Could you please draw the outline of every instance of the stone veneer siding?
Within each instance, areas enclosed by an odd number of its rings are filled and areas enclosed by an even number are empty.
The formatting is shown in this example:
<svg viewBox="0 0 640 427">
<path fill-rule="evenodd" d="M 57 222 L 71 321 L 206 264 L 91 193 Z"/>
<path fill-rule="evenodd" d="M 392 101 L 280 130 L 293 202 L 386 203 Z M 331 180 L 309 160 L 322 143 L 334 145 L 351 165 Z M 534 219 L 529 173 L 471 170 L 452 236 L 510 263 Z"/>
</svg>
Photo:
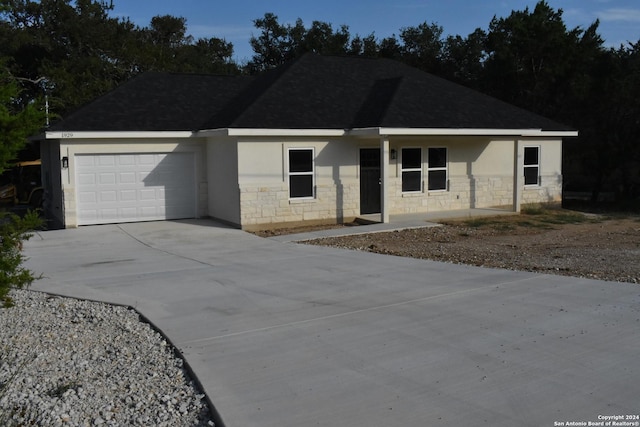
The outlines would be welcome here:
<svg viewBox="0 0 640 427">
<path fill-rule="evenodd" d="M 562 175 L 541 175 L 541 186 L 531 186 L 524 187 L 522 194 L 522 204 L 545 203 L 560 202 L 562 199 Z"/>
<path fill-rule="evenodd" d="M 401 179 L 394 179 L 391 185 L 391 214 L 403 214 L 481 208 L 513 206 L 513 176 L 456 176 L 449 178 L 449 191 L 428 191 L 416 193 L 401 193 Z M 541 186 L 523 187 L 521 204 L 558 202 L 562 199 L 562 177 L 557 175 L 541 176 Z"/>
<path fill-rule="evenodd" d="M 240 189 L 241 219 L 243 227 L 261 225 L 308 222 L 340 222 L 360 215 L 360 195 L 359 183 L 343 184 L 339 192 L 336 185 L 317 185 L 315 199 L 289 199 L 289 190 L 286 183 L 276 187 L 245 187 Z M 445 191 L 402 193 L 400 178 L 392 178 L 390 182 L 390 214 L 420 213 L 513 205 L 513 176 L 455 176 L 449 178 L 449 189 Z M 562 176 L 541 176 L 542 186 L 524 187 L 522 194 L 522 204 L 561 201 Z"/>
<path fill-rule="evenodd" d="M 391 205 L 391 214 L 430 212 L 499 206 L 513 205 L 513 176 L 496 177 L 470 176 L 464 176 L 453 176 L 449 178 L 449 187 L 447 191 L 429 191 L 414 193 L 401 193 L 401 179 L 395 179 L 392 184 Z"/>
<path fill-rule="evenodd" d="M 344 219 L 351 219 L 359 215 L 359 183 L 339 185 L 316 185 L 316 197 L 312 199 L 289 199 L 289 189 L 285 182 L 281 186 L 259 187 L 245 187 L 240 189 L 241 216 L 242 226 L 247 226 L 301 222 L 305 221 L 326 222 L 340 222 Z"/>
</svg>

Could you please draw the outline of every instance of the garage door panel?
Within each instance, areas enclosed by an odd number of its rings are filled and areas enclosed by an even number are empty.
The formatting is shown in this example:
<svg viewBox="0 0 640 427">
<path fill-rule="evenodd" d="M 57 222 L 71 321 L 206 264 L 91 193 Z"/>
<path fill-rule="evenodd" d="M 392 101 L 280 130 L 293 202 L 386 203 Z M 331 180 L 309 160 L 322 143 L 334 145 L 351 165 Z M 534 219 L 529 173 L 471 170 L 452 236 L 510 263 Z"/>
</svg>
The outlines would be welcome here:
<svg viewBox="0 0 640 427">
<path fill-rule="evenodd" d="M 101 185 L 112 185 L 116 183 L 116 175 L 113 173 L 101 173 L 99 176 L 99 181 Z"/>
<path fill-rule="evenodd" d="M 95 160 L 93 157 L 89 156 L 76 156 L 75 163 L 76 163 L 76 167 L 85 167 L 89 166 L 90 167 L 95 165 Z"/>
<path fill-rule="evenodd" d="M 135 165 L 135 156 L 133 155 L 120 155 L 119 158 L 119 163 L 121 166 L 134 165 Z"/>
<path fill-rule="evenodd" d="M 97 166 L 103 167 L 106 166 L 114 166 L 116 163 L 115 155 L 102 155 L 98 157 L 97 158 Z"/>
<path fill-rule="evenodd" d="M 119 183 L 122 184 L 135 184 L 136 182 L 136 176 L 135 172 L 121 172 L 119 175 Z"/>
<path fill-rule="evenodd" d="M 90 193 L 82 192 L 78 194 L 78 201 L 81 203 L 96 203 L 98 199 L 98 194 L 97 194 L 93 192 Z"/>
<path fill-rule="evenodd" d="M 96 176 L 92 173 L 93 174 L 78 174 L 77 180 L 79 185 L 91 185 L 95 184 L 96 180 Z"/>
<path fill-rule="evenodd" d="M 136 191 L 134 190 L 124 190 L 120 191 L 121 201 L 126 202 L 135 202 L 136 200 Z"/>
<path fill-rule="evenodd" d="M 158 153 L 156 154 L 118 154 L 96 155 L 77 155 L 75 159 L 77 181 L 78 225 L 188 218 L 195 218 L 195 188 L 194 153 Z"/>
</svg>

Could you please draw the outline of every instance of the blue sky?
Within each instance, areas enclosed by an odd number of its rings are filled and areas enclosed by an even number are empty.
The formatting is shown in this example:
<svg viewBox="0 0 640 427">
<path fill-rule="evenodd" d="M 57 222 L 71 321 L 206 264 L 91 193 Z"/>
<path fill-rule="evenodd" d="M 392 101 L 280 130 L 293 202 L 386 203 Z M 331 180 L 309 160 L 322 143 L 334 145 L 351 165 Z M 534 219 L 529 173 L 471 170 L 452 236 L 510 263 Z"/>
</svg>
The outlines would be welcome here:
<svg viewBox="0 0 640 427">
<path fill-rule="evenodd" d="M 252 34 L 259 34 L 253 25 L 253 20 L 262 17 L 267 11 L 277 15 L 280 23 L 293 24 L 297 18 L 301 18 L 307 27 L 315 20 L 328 22 L 336 29 L 343 24 L 347 25 L 352 36 L 358 34 L 363 36 L 374 32 L 379 39 L 399 33 L 400 28 L 434 22 L 443 27 L 445 36 L 449 34 L 466 36 L 478 27 L 486 29 L 493 16 L 506 17 L 513 10 L 533 9 L 538 0 L 323 0 L 319 1 L 297 0 L 226 0 L 114 0 L 114 10 L 112 16 L 127 17 L 137 25 L 147 26 L 153 16 L 166 14 L 187 18 L 188 33 L 197 38 L 219 37 L 233 43 L 236 61 L 245 61 L 250 59 L 253 53 L 248 42 Z M 617 46 L 628 41 L 637 42 L 640 38 L 640 0 L 547 0 L 550 6 L 564 11 L 564 21 L 570 29 L 579 26 L 585 28 L 597 19 L 600 20 L 599 32 L 608 46 Z"/>
</svg>

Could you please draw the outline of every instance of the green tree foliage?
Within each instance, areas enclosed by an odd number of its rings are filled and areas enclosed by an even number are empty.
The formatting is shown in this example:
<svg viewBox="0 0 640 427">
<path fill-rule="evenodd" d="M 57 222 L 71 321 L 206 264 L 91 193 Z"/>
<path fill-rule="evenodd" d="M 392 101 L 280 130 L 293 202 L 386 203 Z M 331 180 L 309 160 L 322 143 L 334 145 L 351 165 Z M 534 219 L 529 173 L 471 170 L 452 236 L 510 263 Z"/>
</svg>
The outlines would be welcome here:
<svg viewBox="0 0 640 427">
<path fill-rule="evenodd" d="M 442 46 L 440 70 L 442 76 L 453 81 L 472 87 L 478 88 L 484 71 L 484 64 L 486 57 L 486 34 L 483 30 L 479 28 L 465 38 L 458 36 L 448 36 L 443 42 Z"/>
<path fill-rule="evenodd" d="M 575 105 L 572 111 L 581 114 L 575 118 L 581 133 L 580 139 L 571 144 L 567 156 L 567 170 L 582 178 L 592 191 L 592 200 L 597 201 L 601 192 L 605 191 L 614 192 L 619 202 L 628 202 L 640 197 L 640 101 L 637 96 L 640 91 L 640 42 L 600 52 L 596 64 L 590 71 L 590 78 L 584 86 L 585 95 L 582 99 L 585 105 Z"/>
<path fill-rule="evenodd" d="M 40 109 L 41 103 L 36 102 L 32 102 L 23 107 L 20 101 L 20 89 L 16 79 L 11 77 L 0 61 L 0 173 L 4 172 L 7 168 L 12 160 L 15 160 L 19 151 L 26 145 L 27 137 L 35 133 L 44 126 L 44 112 Z"/>
<path fill-rule="evenodd" d="M 0 303 L 5 307 L 11 307 L 12 301 L 8 294 L 11 288 L 21 288 L 28 287 L 32 282 L 38 278 L 29 270 L 23 266 L 25 258 L 22 252 L 22 242 L 32 237 L 32 230 L 36 229 L 42 226 L 42 221 L 36 212 L 28 212 L 23 218 L 13 214 L 3 214 L 0 218 Z"/>
<path fill-rule="evenodd" d="M 568 31 L 562 18 L 563 10 L 554 10 L 544 1 L 540 1 L 531 12 L 527 7 L 524 11 L 513 11 L 508 18 L 493 18 L 489 26 L 486 42 L 487 58 L 484 65 L 483 89 L 488 92 L 504 100 L 550 117 L 567 116 L 562 112 L 567 98 L 573 95 L 571 83 L 593 55 L 585 51 L 584 46 L 590 42 L 592 48 L 599 49 L 602 39 L 590 40 L 597 33 L 576 28 Z M 596 22 L 591 30 L 597 28 Z"/>
<path fill-rule="evenodd" d="M 407 27 L 402 29 L 400 35 L 402 42 L 401 55 L 404 62 L 410 65 L 435 74 L 439 74 L 442 60 L 443 40 L 442 41 L 443 28 L 435 23 L 429 24 L 425 22 L 415 27 Z"/>
<path fill-rule="evenodd" d="M 186 34 L 186 19 L 169 16 L 155 16 L 148 27 L 141 28 L 131 23 L 129 19 L 114 18 L 109 15 L 114 6 L 103 1 L 89 0 L 2 0 L 3 7 L 0 11 L 0 57 L 8 58 L 7 65 L 13 75 L 35 80 L 43 77 L 47 79 L 52 111 L 62 117 L 71 110 L 97 97 L 141 72 L 150 70 L 237 73 L 240 69 L 231 61 L 233 45 L 217 38 L 195 40 Z M 27 88 L 29 100 L 42 95 L 42 87 L 34 85 Z"/>
<path fill-rule="evenodd" d="M 307 52 L 313 52 L 330 55 L 341 55 L 350 53 L 356 50 L 359 54 L 364 48 L 371 49 L 371 37 L 365 41 L 359 39 L 353 42 L 347 26 L 343 25 L 338 30 L 334 30 L 331 24 L 319 21 L 313 21 L 310 27 L 306 28 L 302 20 L 298 19 L 294 25 L 283 25 L 278 22 L 278 17 L 272 13 L 266 13 L 263 18 L 254 20 L 254 26 L 260 30 L 260 35 L 251 37 L 250 41 L 254 54 L 245 69 L 250 73 L 255 73 L 276 67 Z"/>
</svg>

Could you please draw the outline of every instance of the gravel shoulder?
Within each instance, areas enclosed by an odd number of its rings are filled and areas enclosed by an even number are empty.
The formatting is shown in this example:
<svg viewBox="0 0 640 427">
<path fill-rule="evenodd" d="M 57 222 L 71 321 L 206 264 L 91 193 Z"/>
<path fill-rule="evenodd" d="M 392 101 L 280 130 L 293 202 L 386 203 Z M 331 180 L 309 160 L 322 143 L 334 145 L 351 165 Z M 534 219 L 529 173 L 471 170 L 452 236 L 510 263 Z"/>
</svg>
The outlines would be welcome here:
<svg viewBox="0 0 640 427">
<path fill-rule="evenodd" d="M 561 210 L 548 210 L 526 214 L 447 222 L 438 227 L 434 227 L 320 239 L 304 242 L 308 244 L 336 247 L 391 255 L 426 259 L 479 266 L 583 277 L 601 280 L 638 283 L 640 279 L 640 216 L 613 217 L 585 214 Z"/>
<path fill-rule="evenodd" d="M 5 426 L 119 426 L 126 425 L 149 426 L 214 426 L 204 394 L 199 392 L 183 365 L 183 360 L 175 356 L 171 345 L 147 323 L 141 322 L 138 314 L 128 308 L 99 303 L 52 296 L 42 293 L 12 289 L 11 294 L 16 306 L 9 308 L 0 308 L 0 425 Z"/>
</svg>

